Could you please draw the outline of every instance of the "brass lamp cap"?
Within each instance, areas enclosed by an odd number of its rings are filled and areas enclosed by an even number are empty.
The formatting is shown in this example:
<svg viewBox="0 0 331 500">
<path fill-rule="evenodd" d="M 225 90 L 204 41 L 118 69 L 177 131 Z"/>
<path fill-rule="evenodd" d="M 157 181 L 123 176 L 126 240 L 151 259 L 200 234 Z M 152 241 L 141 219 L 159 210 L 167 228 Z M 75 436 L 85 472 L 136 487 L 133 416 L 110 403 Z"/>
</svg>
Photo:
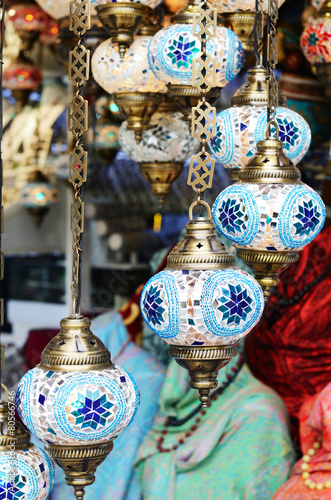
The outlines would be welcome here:
<svg viewBox="0 0 331 500">
<path fill-rule="evenodd" d="M 90 327 L 91 321 L 87 318 L 80 316 L 78 318 L 70 317 L 62 319 L 60 323 L 61 329 L 57 336 L 51 340 L 42 353 L 41 358 L 41 363 L 37 366 L 47 370 L 60 371 L 68 371 L 99 370 L 109 368 L 113 366 L 110 358 L 110 354 L 108 350 L 100 340 L 91 332 Z"/>
<path fill-rule="evenodd" d="M 203 218 L 192 220 L 186 224 L 186 233 L 184 237 L 173 249 L 169 255 L 167 261 L 167 269 L 178 269 L 195 270 L 216 269 L 226 268 L 234 265 L 235 257 L 228 252 L 225 246 L 217 236 L 215 231 L 216 227 L 212 221 Z"/>
<path fill-rule="evenodd" d="M 301 176 L 300 172 L 290 159 L 283 153 L 283 142 L 277 139 L 271 138 L 257 142 L 257 153 L 246 164 L 239 174 L 239 180 L 241 181 L 254 183 L 258 182 L 275 183 L 289 183 L 298 182 L 301 180 Z"/>
<path fill-rule="evenodd" d="M 14 445 L 16 450 L 22 450 L 27 448 L 31 446 L 30 439 L 30 435 L 19 422 L 15 421 L 15 430 L 9 432 L 8 428 L 9 420 L 9 407 L 7 402 L 0 401 L 0 451 L 8 451 L 8 446 Z"/>
<path fill-rule="evenodd" d="M 326 18 L 331 17 L 331 0 L 326 0 L 323 4 L 319 12 L 319 17 L 324 17 Z"/>
<path fill-rule="evenodd" d="M 238 106 L 251 105 L 258 106 L 267 106 L 268 101 L 267 78 L 267 72 L 265 67 L 261 66 L 256 66 L 249 70 L 245 83 L 241 86 L 231 99 L 231 106 Z M 278 105 L 285 107 L 287 106 L 287 99 L 282 90 L 278 88 Z"/>
<path fill-rule="evenodd" d="M 152 36 L 158 32 L 160 28 L 159 27 L 158 25 L 153 22 L 151 21 L 153 20 L 148 19 L 146 23 L 140 29 L 138 33 L 138 36 Z"/>
<path fill-rule="evenodd" d="M 200 5 L 201 1 L 202 0 L 189 0 L 188 4 L 182 9 L 173 16 L 171 18 L 171 23 L 174 24 L 193 24 L 193 11 L 195 7 Z M 224 24 L 223 18 L 221 15 L 217 14 L 217 25 L 219 26 L 223 26 Z"/>
</svg>

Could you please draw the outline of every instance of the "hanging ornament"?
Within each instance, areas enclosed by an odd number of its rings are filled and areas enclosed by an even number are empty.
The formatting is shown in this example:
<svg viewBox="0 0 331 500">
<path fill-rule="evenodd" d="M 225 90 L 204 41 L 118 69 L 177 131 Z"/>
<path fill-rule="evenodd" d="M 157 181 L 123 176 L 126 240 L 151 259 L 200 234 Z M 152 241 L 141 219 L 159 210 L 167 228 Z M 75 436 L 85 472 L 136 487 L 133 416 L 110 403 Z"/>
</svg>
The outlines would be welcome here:
<svg viewBox="0 0 331 500">
<path fill-rule="evenodd" d="M 148 46 L 153 34 L 158 31 L 158 27 L 151 22 L 145 25 L 126 52 L 124 58 L 120 56 L 118 46 L 113 43 L 112 39 L 107 40 L 98 46 L 92 58 L 92 67 L 93 77 L 100 86 L 109 93 L 114 95 L 114 100 L 127 118 L 129 130 L 135 130 L 136 140 L 140 141 L 142 132 L 148 128 L 150 119 L 157 109 L 161 102 L 163 93 L 167 92 L 167 88 L 164 83 L 157 79 L 149 67 L 148 56 Z"/>
<path fill-rule="evenodd" d="M 112 111 L 115 103 L 110 101 L 106 96 L 102 96 L 96 100 L 95 104 L 97 119 L 94 131 L 90 138 L 90 145 L 92 149 L 96 150 L 98 155 L 102 157 L 109 165 L 120 148 L 119 137 L 120 124 L 124 117 L 120 113 L 118 107 L 115 105 L 116 110 Z"/>
<path fill-rule="evenodd" d="M 69 17 L 70 5 L 70 0 L 36 0 L 37 4 L 50 16 L 55 20 L 59 20 L 65 17 Z M 95 6 L 97 0 L 91 0 L 91 15 L 96 15 Z"/>
<path fill-rule="evenodd" d="M 13 60 L 9 67 L 5 68 L 3 72 L 3 84 L 4 88 L 11 90 L 13 97 L 16 99 L 18 111 L 26 104 L 32 91 L 37 89 L 41 83 L 42 77 L 40 70 L 34 63 L 21 52 L 20 52 L 18 56 Z"/>
<path fill-rule="evenodd" d="M 27 184 L 23 185 L 19 193 L 20 201 L 22 206 L 29 211 L 38 227 L 41 225 L 44 217 L 51 207 L 58 203 L 60 199 L 60 192 L 54 185 L 50 183 L 47 177 L 39 170 L 34 170 L 28 175 Z"/>
<path fill-rule="evenodd" d="M 213 209 L 213 216 L 216 225 L 223 235 L 234 241 L 237 247 L 237 256 L 253 269 L 256 277 L 263 289 L 267 299 L 272 289 L 279 282 L 278 275 L 286 267 L 298 258 L 298 251 L 315 238 L 323 226 L 325 218 L 325 209 L 321 198 L 310 188 L 300 181 L 301 176 L 299 171 L 284 152 L 284 144 L 278 137 L 277 109 L 278 101 L 278 87 L 275 75 L 275 69 L 277 61 L 277 47 L 276 26 L 278 10 L 272 1 L 269 5 L 270 27 L 268 35 L 268 117 L 266 131 L 266 139 L 257 143 L 257 152 L 239 173 L 239 182 L 225 189 L 216 199 Z M 277 132 L 277 138 L 274 138 L 272 132 L 273 127 Z"/>
<path fill-rule="evenodd" d="M 218 12 L 224 18 L 225 26 L 235 32 L 240 38 L 245 53 L 254 51 L 254 28 L 256 12 L 256 0 L 233 0 L 229 1 L 223 0 L 212 0 L 212 5 L 216 7 Z M 268 4 L 267 0 L 263 0 L 263 21 L 265 24 L 266 18 L 264 13 L 268 12 Z M 279 8 L 283 4 L 285 0 L 278 0 L 278 4 Z"/>
<path fill-rule="evenodd" d="M 177 107 L 170 103 L 164 103 L 152 117 L 150 123 L 149 128 L 143 132 L 141 141 L 138 144 L 133 131 L 129 130 L 127 121 L 122 123 L 120 130 L 119 140 L 122 148 L 132 160 L 138 163 L 140 171 L 144 177 L 151 185 L 152 193 L 157 195 L 160 205 L 164 204 L 164 199 L 166 195 L 170 194 L 172 184 L 178 177 L 182 171 L 184 162 L 198 149 L 198 143 L 197 139 L 191 136 L 188 123 L 183 120 L 181 112 L 179 112 Z"/>
<path fill-rule="evenodd" d="M 70 54 L 69 77 L 75 88 L 75 94 L 68 106 L 68 127 L 75 137 L 74 146 L 69 155 L 69 179 L 74 189 L 74 200 L 71 206 L 71 228 L 73 235 L 72 298 L 73 304 L 73 312 L 71 316 L 62 320 L 60 333 L 50 342 L 41 355 L 41 363 L 22 378 L 18 386 L 16 397 L 18 411 L 25 425 L 44 442 L 46 452 L 64 470 L 67 484 L 73 486 L 77 500 L 83 500 L 86 486 L 95 482 L 94 474 L 98 465 L 104 461 L 112 449 L 115 437 L 130 424 L 136 412 L 139 401 L 139 394 L 135 383 L 127 372 L 111 362 L 110 353 L 100 340 L 90 332 L 90 320 L 82 316 L 80 310 L 80 278 L 82 235 L 84 228 L 84 204 L 82 200 L 82 186 L 87 177 L 87 153 L 83 147 L 82 137 L 87 128 L 87 101 L 82 98 L 83 85 L 89 78 L 89 53 L 83 45 L 83 36 L 90 25 L 89 4 L 86 0 L 74 0 L 71 4 L 70 26 L 78 38 L 78 44 Z"/>
<path fill-rule="evenodd" d="M 157 78 L 168 85 L 170 94 L 182 108 L 185 117 L 189 122 L 191 119 L 191 108 L 197 104 L 200 97 L 198 89 L 192 86 L 192 62 L 200 50 L 200 43 L 192 32 L 193 18 L 193 7 L 200 4 L 199 0 L 190 0 L 188 6 L 171 18 L 172 25 L 157 32 L 151 40 L 148 51 L 150 67 Z M 209 88 L 206 97 L 215 98 L 219 96 L 220 91 L 215 90 L 215 87 L 223 87 L 239 73 L 243 63 L 243 52 L 240 40 L 234 32 L 224 27 L 215 25 L 213 36 L 207 43 L 207 53 L 217 61 L 214 70 L 216 76 L 214 88 Z M 211 7 L 208 16 L 217 17 L 216 10 Z M 218 18 L 218 23 L 222 22 Z"/>
<path fill-rule="evenodd" d="M 249 71 L 245 82 L 231 100 L 232 107 L 220 112 L 216 117 L 216 135 L 210 139 L 208 144 L 213 157 L 226 168 L 231 179 L 237 180 L 239 172 L 243 168 L 247 161 L 251 159 L 257 151 L 256 144 L 264 139 L 267 122 L 267 104 L 268 100 L 267 83 L 267 72 L 265 68 L 258 65 Z M 294 111 L 287 108 L 287 100 L 283 93 L 279 90 L 279 106 L 276 112 L 276 120 L 280 139 L 283 143 L 284 150 L 289 159 L 296 165 L 300 162 L 308 150 L 311 142 L 311 134 L 309 125 L 303 117 Z M 271 126 L 271 136 L 276 138 L 277 133 L 275 128 Z"/>
<path fill-rule="evenodd" d="M 8 18 L 11 22 L 15 30 L 19 35 L 22 41 L 22 51 L 30 50 L 37 39 L 40 32 L 46 29 L 48 22 L 48 16 L 39 6 L 31 2 L 18 3 L 11 6 L 8 10 Z"/>
<path fill-rule="evenodd" d="M 206 151 L 206 140 L 213 134 L 216 110 L 206 102 L 206 91 L 215 84 L 215 75 L 212 71 L 206 75 L 206 70 L 216 66 L 216 59 L 207 53 L 206 46 L 216 26 L 216 16 L 209 17 L 210 6 L 205 0 L 199 7 L 195 7 L 196 22 L 200 28 L 199 32 L 194 25 L 193 30 L 201 43 L 201 51 L 196 56 L 200 63 L 193 75 L 192 82 L 201 91 L 201 100 L 192 113 L 192 133 L 202 144 L 201 151 L 191 158 L 188 182 L 198 195 L 197 201 L 192 204 L 189 210 L 189 222 L 186 226 L 186 234 L 183 240 L 179 242 L 168 256 L 166 269 L 150 279 L 144 287 L 141 298 L 141 308 L 142 314 L 149 327 L 169 344 L 169 355 L 190 372 L 190 386 L 199 390 L 202 407 L 210 406 L 210 391 L 217 386 L 217 370 L 226 365 L 229 360 L 237 354 L 237 343 L 251 330 L 261 317 L 264 305 L 263 293 L 258 283 L 247 273 L 235 267 L 233 257 L 217 237 L 209 206 L 201 197 L 206 188 L 211 188 L 215 162 Z M 193 212 L 194 207 L 200 208 L 200 216 L 194 220 Z M 204 207 L 207 212 L 207 217 L 202 217 Z"/>
<path fill-rule="evenodd" d="M 161 0 L 142 0 L 141 2 L 133 1 L 124 2 L 120 1 L 113 2 L 110 0 L 96 0 L 94 3 L 99 18 L 111 36 L 113 44 L 118 44 L 118 49 L 120 57 L 124 57 L 127 49 L 133 43 L 134 37 L 151 16 L 153 10 L 160 4 Z"/>
<path fill-rule="evenodd" d="M 54 46 L 57 42 L 58 39 L 59 29 L 58 23 L 51 18 L 49 16 L 46 28 L 42 31 L 40 32 L 39 39 L 40 43 L 46 45 L 50 46 Z"/>
<path fill-rule="evenodd" d="M 301 36 L 300 43 L 305 56 L 310 63 L 315 67 L 317 76 L 325 88 L 326 96 L 331 100 L 331 0 L 326 0 L 320 10 L 318 17 L 306 26 Z"/>
</svg>

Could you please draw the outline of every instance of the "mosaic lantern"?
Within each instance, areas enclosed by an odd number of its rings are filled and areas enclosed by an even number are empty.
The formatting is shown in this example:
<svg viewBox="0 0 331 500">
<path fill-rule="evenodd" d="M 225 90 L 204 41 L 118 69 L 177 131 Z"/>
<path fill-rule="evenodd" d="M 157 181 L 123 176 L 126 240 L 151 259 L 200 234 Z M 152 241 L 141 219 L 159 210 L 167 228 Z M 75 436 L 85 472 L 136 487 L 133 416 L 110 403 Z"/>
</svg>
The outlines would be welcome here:
<svg viewBox="0 0 331 500">
<path fill-rule="evenodd" d="M 127 50 L 124 57 L 120 56 L 118 46 L 113 44 L 112 39 L 107 40 L 97 47 L 92 59 L 92 67 L 93 77 L 100 86 L 109 93 L 114 95 L 114 99 L 121 109 L 128 121 L 129 130 L 135 130 L 136 140 L 140 141 L 142 131 L 148 128 L 150 118 L 157 109 L 162 99 L 161 93 L 167 92 L 167 88 L 164 83 L 157 79 L 149 67 L 148 58 L 148 46 L 152 36 L 159 28 L 149 22 L 141 31 L 141 35 L 136 37 L 133 43 Z"/>
<path fill-rule="evenodd" d="M 22 51 L 31 49 L 33 44 L 37 39 L 40 32 L 46 29 L 49 17 L 37 4 L 30 2 L 25 2 L 23 3 L 18 3 L 11 6 L 8 10 L 8 18 L 11 22 L 15 30 L 19 35 L 23 43 Z"/>
<path fill-rule="evenodd" d="M 217 370 L 226 364 L 237 352 L 236 344 L 247 335 L 258 322 L 262 314 L 264 306 L 264 297 L 260 286 L 249 274 L 235 267 L 234 258 L 225 248 L 215 234 L 215 225 L 209 219 L 199 218 L 192 220 L 192 211 L 190 208 L 190 221 L 186 226 L 186 234 L 183 240 L 179 242 L 168 256 L 166 268 L 151 278 L 144 287 L 141 298 L 141 309 L 143 317 L 150 329 L 164 340 L 169 346 L 169 355 L 189 371 L 191 387 L 199 390 L 202 406 L 210 406 L 209 395 L 211 389 L 217 386 Z"/>
<path fill-rule="evenodd" d="M 90 332 L 90 320 L 82 317 L 71 317 L 61 320 L 61 331 L 47 346 L 41 355 L 41 363 L 22 378 L 17 388 L 16 403 L 19 414 L 28 429 L 45 443 L 45 451 L 65 470 L 67 484 L 74 486 L 77 499 L 84 499 L 84 486 L 94 483 L 94 474 L 98 465 L 103 462 L 112 449 L 114 438 L 132 422 L 139 403 L 139 394 L 135 383 L 129 374 L 121 368 L 112 364 L 109 352 L 99 339 Z"/>
<path fill-rule="evenodd" d="M 184 162 L 193 154 L 197 151 L 199 144 L 197 140 L 191 136 L 188 123 L 182 119 L 182 114 L 178 111 L 161 111 L 165 107 L 161 107 L 159 111 L 152 116 L 149 128 L 143 132 L 141 141 L 138 144 L 133 131 L 129 130 L 127 122 L 123 122 L 120 129 L 119 140 L 122 148 L 132 160 L 138 163 L 140 171 L 144 177 L 151 185 L 153 193 L 157 195 L 160 204 L 163 204 L 165 196 L 170 193 L 172 184 L 182 171 Z"/>
<path fill-rule="evenodd" d="M 31 92 L 39 87 L 42 77 L 41 73 L 38 67 L 21 52 L 12 62 L 9 67 L 5 67 L 3 73 L 3 84 L 4 88 L 11 90 L 13 96 L 16 100 L 18 109 L 21 109 L 26 103 Z"/>
<path fill-rule="evenodd" d="M 44 217 L 51 207 L 60 201 L 60 194 L 58 189 L 48 181 L 47 177 L 39 170 L 34 170 L 28 177 L 28 183 L 22 186 L 19 193 L 21 205 L 30 212 L 33 217 L 35 222 L 38 227 L 40 226 Z"/>
<path fill-rule="evenodd" d="M 0 404 L 0 438 L 1 442 L 0 463 L 0 498 L 16 500 L 24 499 L 35 500 L 46 500 L 49 496 L 52 490 L 54 481 L 54 471 L 52 463 L 44 452 L 37 447 L 31 444 L 29 434 L 18 421 L 12 423 L 11 418 L 11 411 L 9 412 L 8 404 L 2 401 Z"/>
<path fill-rule="evenodd" d="M 56 20 L 69 16 L 70 4 L 70 0 L 36 0 L 37 4 L 51 17 Z M 91 0 L 92 15 L 96 14 L 95 10 L 96 0 Z"/>
<path fill-rule="evenodd" d="M 53 45 L 57 43 L 59 31 L 59 28 L 58 23 L 51 18 L 49 18 L 46 29 L 40 32 L 39 39 L 40 43 L 41 43 L 45 45 Z"/>
<path fill-rule="evenodd" d="M 197 105 L 201 94 L 198 89 L 192 86 L 192 66 L 193 58 L 200 52 L 201 44 L 193 32 L 193 9 L 196 4 L 195 0 L 190 0 L 189 5 L 170 19 L 174 24 L 157 32 L 151 40 L 148 51 L 149 63 L 152 70 L 157 78 L 167 84 L 171 95 L 182 108 L 185 117 L 189 122 L 191 119 L 191 107 Z M 243 65 L 243 52 L 240 40 L 234 32 L 222 26 L 217 26 L 216 36 L 207 43 L 207 52 L 216 58 L 216 87 L 223 87 L 237 75 Z M 214 89 L 209 92 L 209 98 L 217 98 L 221 92 Z"/>
<path fill-rule="evenodd" d="M 256 277 L 263 289 L 266 297 L 270 294 L 271 288 L 278 283 L 278 273 L 298 258 L 297 252 L 315 238 L 322 228 L 325 220 L 325 207 L 317 193 L 300 181 L 301 176 L 299 171 L 284 153 L 283 143 L 275 138 L 258 142 L 256 155 L 250 160 L 239 174 L 239 182 L 225 189 L 217 198 L 213 207 L 213 217 L 218 230 L 225 236 L 234 242 L 237 247 L 237 256 L 243 259 L 245 263 L 254 269 Z"/>
<path fill-rule="evenodd" d="M 331 99 L 331 0 L 327 0 L 323 5 L 320 11 L 320 16 L 307 25 L 301 36 L 300 43 L 305 56 L 309 62 L 315 66 L 317 76 L 326 90 L 326 94 L 329 99 Z"/>
<path fill-rule="evenodd" d="M 127 49 L 133 42 L 135 36 L 151 16 L 152 12 L 161 2 L 161 0 L 155 0 L 129 1 L 125 2 L 121 1 L 103 0 L 96 0 L 94 3 L 96 7 L 97 13 L 100 20 L 108 31 L 114 44 L 118 44 L 120 57 L 124 57 Z"/>
<path fill-rule="evenodd" d="M 211 3 L 223 17 L 226 27 L 231 29 L 239 36 L 245 52 L 249 52 L 254 50 L 254 28 L 256 12 L 256 4 L 255 0 L 232 0 L 228 1 L 224 0 L 211 0 Z M 263 1 L 263 11 L 267 13 L 268 11 L 268 1 Z M 279 8 L 283 4 L 285 0 L 278 0 L 278 4 Z"/>
<path fill-rule="evenodd" d="M 208 144 L 211 152 L 215 159 L 228 169 L 231 179 L 236 180 L 239 172 L 244 166 L 246 162 L 252 158 L 256 152 L 256 144 L 264 139 L 267 121 L 267 78 L 266 69 L 262 67 L 256 67 L 249 71 L 246 81 L 232 99 L 232 107 L 219 113 L 216 118 L 216 136 L 211 138 Z M 279 137 L 283 143 L 284 150 L 289 159 L 295 164 L 300 162 L 308 150 L 311 142 L 311 134 L 309 126 L 305 120 L 296 112 L 286 108 L 286 99 L 280 91 L 279 96 L 279 102 L 282 106 L 277 108 L 276 119 L 279 131 Z M 276 138 L 276 130 L 271 128 L 272 135 Z"/>
</svg>

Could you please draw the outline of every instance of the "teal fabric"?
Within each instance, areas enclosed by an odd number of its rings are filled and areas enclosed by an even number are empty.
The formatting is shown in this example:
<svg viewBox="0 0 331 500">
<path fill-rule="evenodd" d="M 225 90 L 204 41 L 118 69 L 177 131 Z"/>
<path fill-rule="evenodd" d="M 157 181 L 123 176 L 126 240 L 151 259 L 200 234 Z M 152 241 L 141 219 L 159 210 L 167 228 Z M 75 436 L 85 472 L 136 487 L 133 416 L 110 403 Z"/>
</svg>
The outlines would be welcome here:
<svg viewBox="0 0 331 500">
<path fill-rule="evenodd" d="M 159 401 L 159 410 L 153 428 L 144 440 L 139 450 L 136 466 L 142 487 L 144 500 L 270 500 L 274 491 L 287 480 L 294 458 L 294 454 L 288 430 L 286 411 L 279 397 L 270 389 L 258 382 L 250 372 L 246 364 L 243 365 L 237 377 L 217 399 L 202 417 L 197 429 L 177 450 L 161 454 L 157 449 L 157 442 L 161 435 L 167 416 L 172 415 L 182 419 L 198 406 L 198 399 L 196 391 L 189 389 L 187 372 L 173 361 L 169 367 Z M 169 427 L 162 448 L 170 448 L 183 438 L 194 423 L 194 418 L 179 427 Z M 235 357 L 219 374 L 219 383 L 225 380 L 231 369 L 237 362 Z"/>
</svg>

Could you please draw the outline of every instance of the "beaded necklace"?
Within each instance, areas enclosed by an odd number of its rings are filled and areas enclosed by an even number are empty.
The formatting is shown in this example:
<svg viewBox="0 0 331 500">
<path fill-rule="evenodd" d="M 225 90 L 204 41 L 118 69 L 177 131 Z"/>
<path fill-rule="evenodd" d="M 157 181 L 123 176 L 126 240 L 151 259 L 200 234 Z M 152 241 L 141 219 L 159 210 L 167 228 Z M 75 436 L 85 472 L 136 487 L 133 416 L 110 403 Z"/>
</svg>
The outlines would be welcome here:
<svg viewBox="0 0 331 500">
<path fill-rule="evenodd" d="M 302 478 L 306 486 L 310 489 L 315 489 L 319 491 L 323 490 L 324 488 L 328 489 L 331 488 L 331 482 L 330 480 L 323 482 L 316 483 L 310 479 L 309 466 L 308 464 L 311 459 L 311 457 L 315 455 L 316 451 L 320 448 L 322 439 L 320 436 L 317 441 L 313 445 L 313 447 L 308 450 L 307 454 L 302 457 L 303 463 L 301 464 L 302 474 Z"/>
<path fill-rule="evenodd" d="M 177 419 L 177 417 L 170 416 L 166 419 L 163 430 L 161 432 L 161 437 L 157 441 L 157 450 L 161 453 L 165 453 L 173 451 L 185 443 L 190 436 L 196 431 L 199 426 L 202 417 L 207 413 L 208 409 L 202 409 L 200 405 L 192 411 L 189 415 L 182 419 Z M 197 415 L 192 426 L 191 425 L 190 430 L 185 433 L 183 438 L 179 439 L 177 443 L 168 448 L 163 448 L 163 443 L 168 432 L 168 427 L 178 427 L 183 425 L 195 416 Z M 226 379 L 212 395 L 211 400 L 215 401 L 236 378 L 242 368 L 244 361 L 244 356 L 240 353 L 236 365 L 231 368 L 232 373 L 228 373 Z"/>
</svg>

